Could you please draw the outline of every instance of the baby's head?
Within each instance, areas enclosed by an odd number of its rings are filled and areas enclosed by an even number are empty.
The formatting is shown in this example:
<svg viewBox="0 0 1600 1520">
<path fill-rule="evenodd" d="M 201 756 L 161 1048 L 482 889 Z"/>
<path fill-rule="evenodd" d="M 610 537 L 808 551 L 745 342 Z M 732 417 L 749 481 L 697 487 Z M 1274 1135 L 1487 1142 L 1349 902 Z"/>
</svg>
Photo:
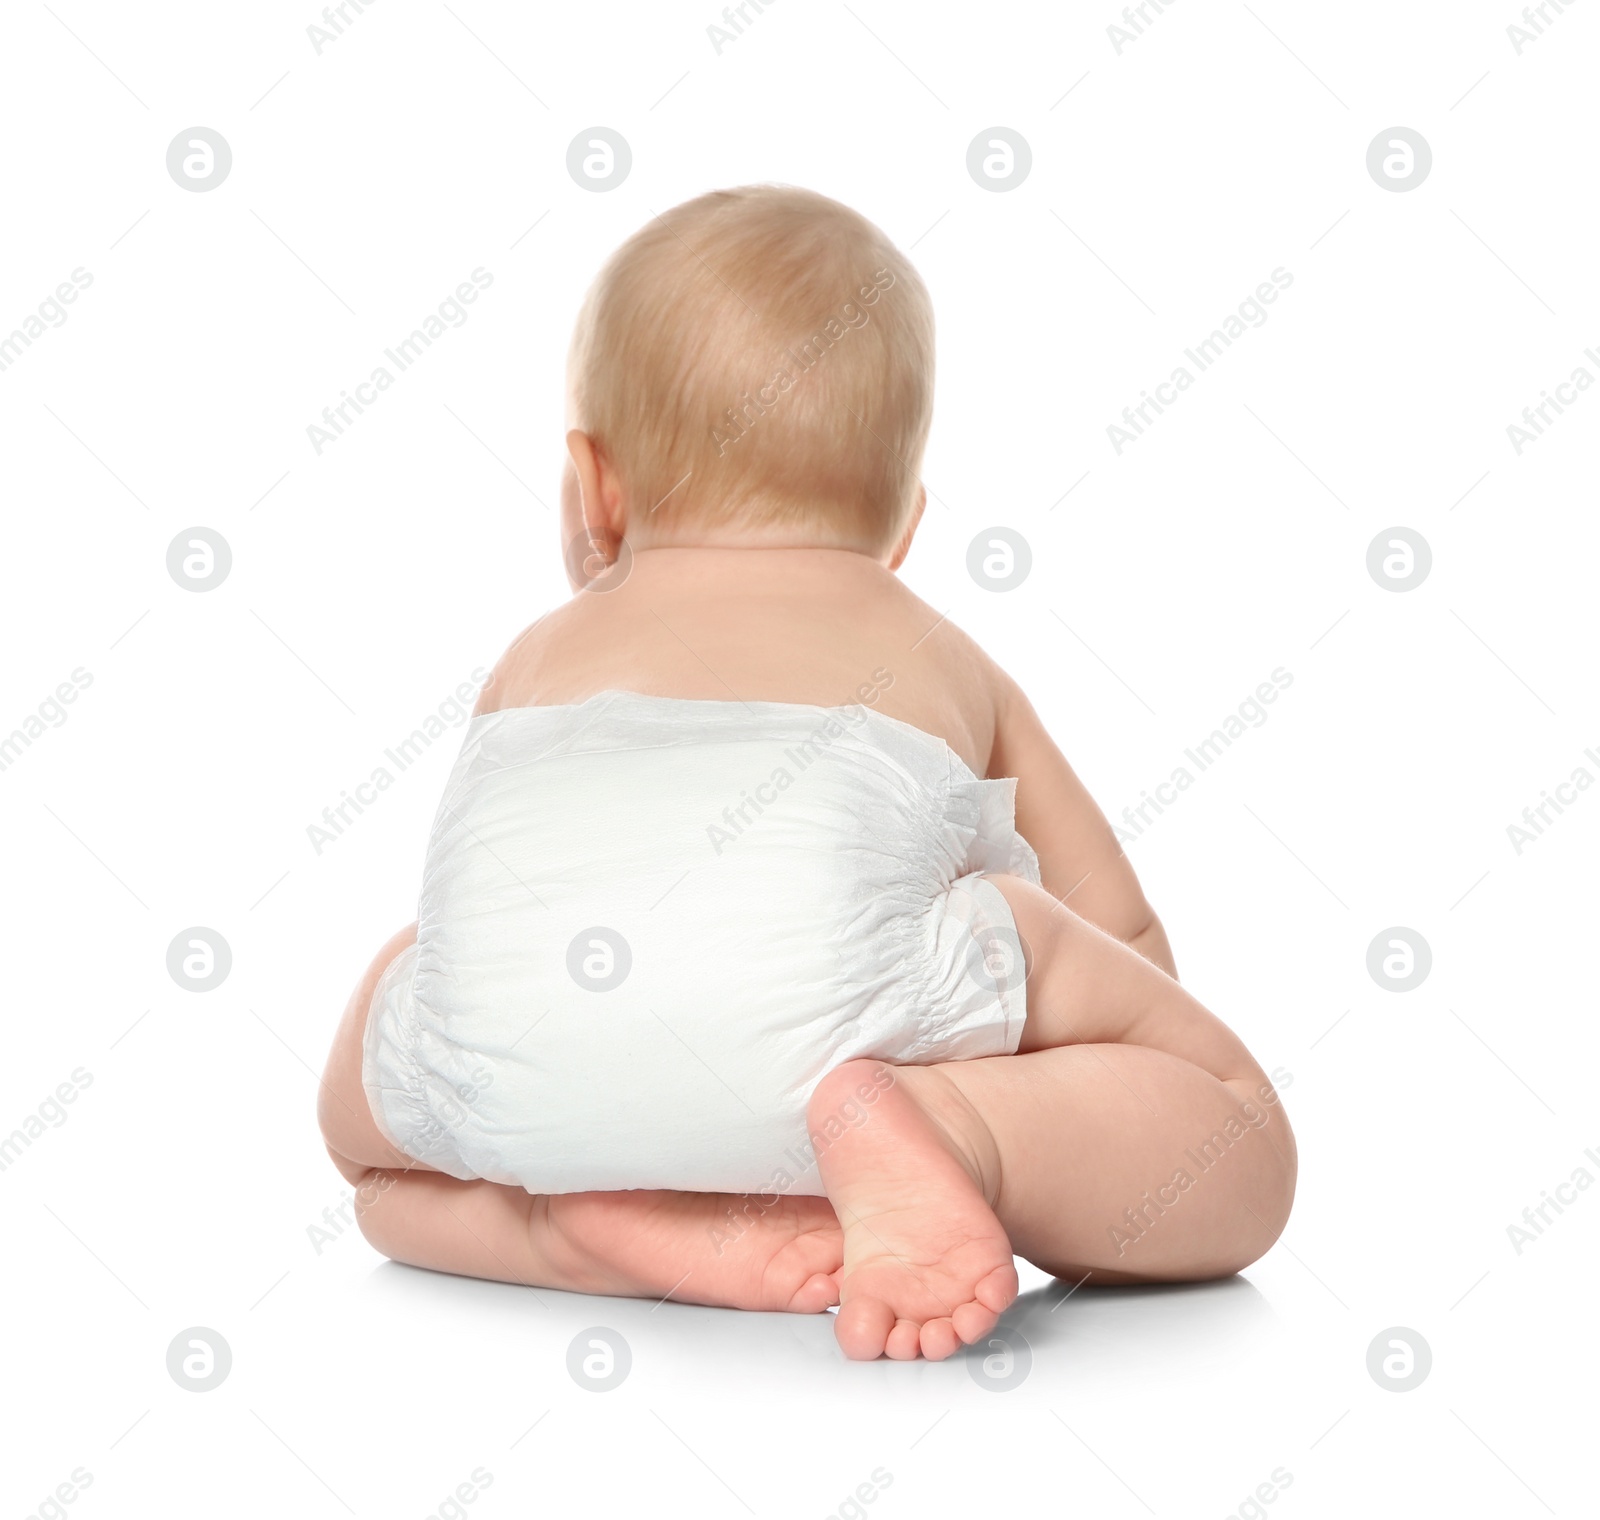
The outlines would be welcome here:
<svg viewBox="0 0 1600 1520">
<path fill-rule="evenodd" d="M 569 466 L 563 492 L 563 530 L 569 544 L 586 529 L 596 540 L 626 538 L 631 546 L 723 544 L 845 548 L 899 564 L 923 504 L 918 475 L 932 411 L 934 322 L 926 289 L 910 264 L 878 228 L 844 205 L 808 190 L 755 186 L 703 195 L 654 218 L 615 252 L 590 292 L 578 322 L 569 362 Z"/>
</svg>

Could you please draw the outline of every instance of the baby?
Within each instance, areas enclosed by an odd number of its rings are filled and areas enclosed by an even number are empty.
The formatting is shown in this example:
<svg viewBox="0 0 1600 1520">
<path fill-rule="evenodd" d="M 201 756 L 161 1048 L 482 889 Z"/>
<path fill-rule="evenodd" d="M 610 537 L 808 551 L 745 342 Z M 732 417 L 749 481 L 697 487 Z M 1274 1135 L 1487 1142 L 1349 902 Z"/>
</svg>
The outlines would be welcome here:
<svg viewBox="0 0 1600 1520">
<path fill-rule="evenodd" d="M 925 288 L 905 257 L 866 219 L 817 193 L 760 186 L 703 196 L 654 219 L 616 252 L 589 295 L 572 345 L 561 531 L 574 597 L 519 636 L 485 686 L 433 827 L 417 923 L 382 948 L 344 1013 L 321 1092 L 321 1128 L 371 1244 L 394 1259 L 445 1271 L 578 1291 L 816 1314 L 837 1304 L 836 1337 L 849 1358 L 942 1358 L 990 1333 L 1018 1290 L 1013 1252 L 1054 1275 L 1107 1284 L 1210 1278 L 1242 1269 L 1278 1238 L 1295 1191 L 1295 1144 L 1272 1082 L 1238 1039 L 1179 985 L 1167 940 L 1110 828 L 1016 684 L 966 636 L 897 580 L 926 502 L 918 477 L 933 402 L 933 318 Z"/>
</svg>

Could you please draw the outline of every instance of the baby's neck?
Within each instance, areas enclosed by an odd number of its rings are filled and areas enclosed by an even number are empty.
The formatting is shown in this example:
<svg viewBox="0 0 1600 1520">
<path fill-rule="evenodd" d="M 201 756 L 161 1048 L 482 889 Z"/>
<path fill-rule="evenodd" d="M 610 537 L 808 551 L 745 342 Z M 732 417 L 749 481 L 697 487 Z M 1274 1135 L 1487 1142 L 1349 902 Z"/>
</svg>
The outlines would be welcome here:
<svg viewBox="0 0 1600 1520">
<path fill-rule="evenodd" d="M 635 556 L 665 552 L 772 552 L 828 555 L 851 554 L 887 564 L 888 550 L 867 543 L 819 539 L 801 530 L 781 525 L 768 525 L 760 527 L 710 530 L 697 530 L 691 527 L 659 535 L 646 528 L 630 531 L 625 537 Z"/>
<path fill-rule="evenodd" d="M 890 575 L 885 559 L 865 551 L 815 544 L 728 543 L 720 542 L 659 544 L 633 549 L 625 580 L 637 591 L 648 586 L 723 587 L 732 592 L 784 590 L 800 595 L 809 586 L 819 595 L 829 588 L 835 594 L 842 585 L 873 584 Z"/>
</svg>

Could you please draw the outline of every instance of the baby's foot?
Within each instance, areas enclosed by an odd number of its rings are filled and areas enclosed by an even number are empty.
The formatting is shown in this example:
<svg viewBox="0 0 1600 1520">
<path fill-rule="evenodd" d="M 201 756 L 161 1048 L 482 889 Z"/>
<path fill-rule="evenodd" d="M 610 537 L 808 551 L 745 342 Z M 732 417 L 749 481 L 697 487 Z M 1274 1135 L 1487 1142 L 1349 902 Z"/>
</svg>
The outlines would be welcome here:
<svg viewBox="0 0 1600 1520">
<path fill-rule="evenodd" d="M 933 1067 L 892 1067 L 874 1060 L 856 1060 L 835 1069 L 817 1087 L 808 1110 L 808 1126 L 817 1150 L 821 1176 L 844 1231 L 844 1261 L 835 1334 L 849 1358 L 942 1359 L 987 1334 L 1018 1292 L 1018 1282 L 1008 1238 L 980 1189 L 977 1165 L 950 1127 L 951 1104 L 935 1101 L 949 1084 Z"/>
<path fill-rule="evenodd" d="M 579 1291 L 658 1298 L 752 1310 L 819 1314 L 839 1301 L 839 1274 L 843 1259 L 842 1231 L 826 1198 L 767 1195 L 708 1194 L 642 1190 L 553 1195 L 533 1215 L 533 1228 L 545 1233 L 536 1243 L 563 1263 L 565 1274 Z"/>
</svg>

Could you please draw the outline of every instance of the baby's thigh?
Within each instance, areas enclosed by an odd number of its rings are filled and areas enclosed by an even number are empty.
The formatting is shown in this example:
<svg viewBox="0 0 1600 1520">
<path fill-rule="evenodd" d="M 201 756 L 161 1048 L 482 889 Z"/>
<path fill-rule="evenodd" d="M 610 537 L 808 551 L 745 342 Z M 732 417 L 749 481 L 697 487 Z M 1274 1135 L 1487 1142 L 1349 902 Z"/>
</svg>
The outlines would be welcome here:
<svg viewBox="0 0 1600 1520">
<path fill-rule="evenodd" d="M 1138 953 L 1092 925 L 1038 885 L 1013 875 L 993 874 L 986 878 L 1000 891 L 1011 911 L 1026 963 L 1026 1017 L 1018 1054 L 1077 1043 L 1120 1043 L 1148 993 L 1148 965 Z"/>
<path fill-rule="evenodd" d="M 319 1090 L 318 1117 L 324 1141 L 346 1179 L 356 1181 L 373 1167 L 428 1169 L 392 1146 L 376 1126 L 362 1081 L 363 1048 L 368 1017 L 375 989 L 392 960 L 416 942 L 417 924 L 412 924 L 392 937 L 378 952 L 350 999 L 339 1024 Z"/>
</svg>

